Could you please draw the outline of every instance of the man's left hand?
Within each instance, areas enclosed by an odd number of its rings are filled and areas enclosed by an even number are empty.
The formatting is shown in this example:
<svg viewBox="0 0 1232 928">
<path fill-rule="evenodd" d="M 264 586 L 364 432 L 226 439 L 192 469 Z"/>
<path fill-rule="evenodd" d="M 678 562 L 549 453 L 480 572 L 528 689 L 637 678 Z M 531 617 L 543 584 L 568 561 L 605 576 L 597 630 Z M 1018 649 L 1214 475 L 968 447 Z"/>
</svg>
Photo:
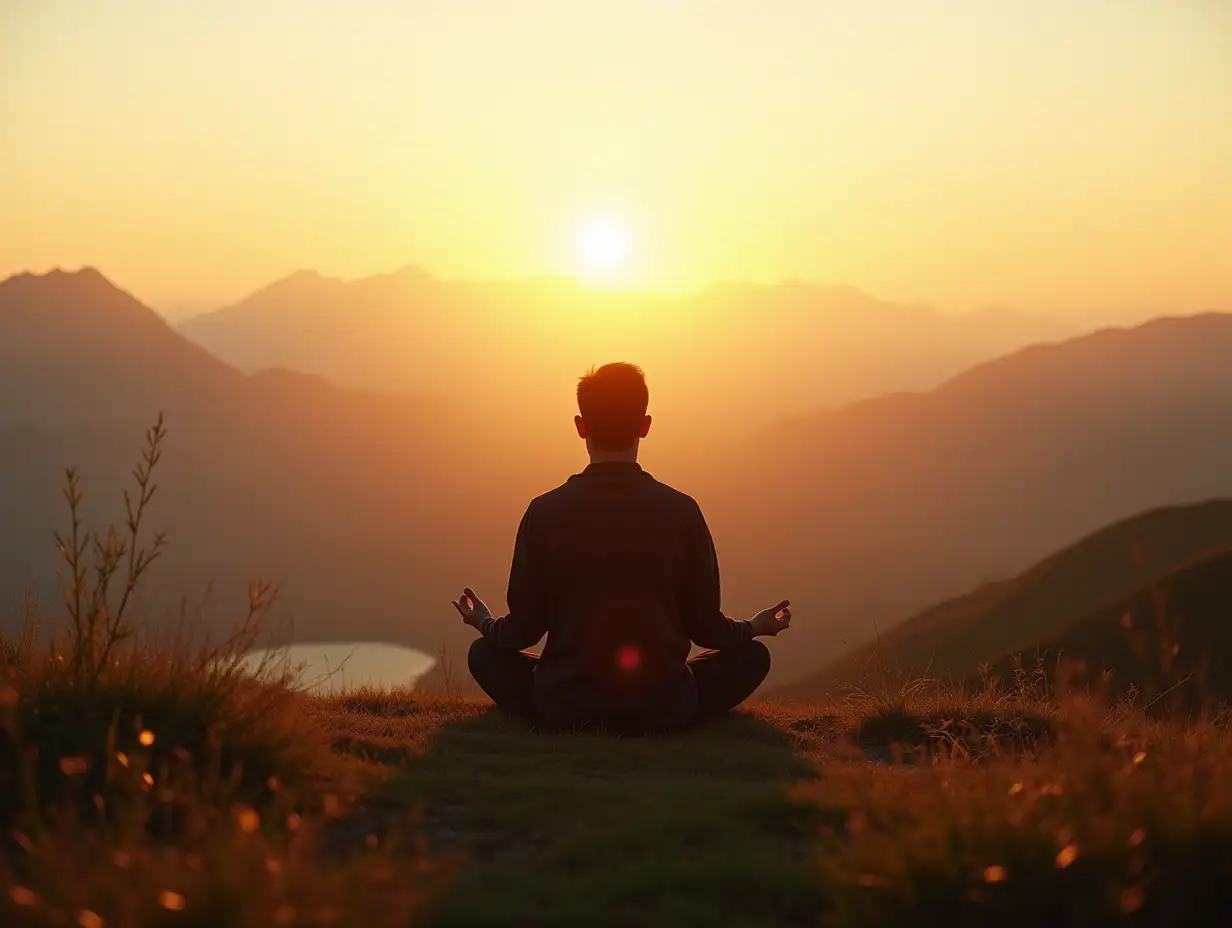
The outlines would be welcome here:
<svg viewBox="0 0 1232 928">
<path fill-rule="evenodd" d="M 790 627 L 791 618 L 790 601 L 785 600 L 772 607 L 765 609 L 753 616 L 751 620 L 754 637 L 769 636 L 776 636 L 782 631 Z"/>
</svg>

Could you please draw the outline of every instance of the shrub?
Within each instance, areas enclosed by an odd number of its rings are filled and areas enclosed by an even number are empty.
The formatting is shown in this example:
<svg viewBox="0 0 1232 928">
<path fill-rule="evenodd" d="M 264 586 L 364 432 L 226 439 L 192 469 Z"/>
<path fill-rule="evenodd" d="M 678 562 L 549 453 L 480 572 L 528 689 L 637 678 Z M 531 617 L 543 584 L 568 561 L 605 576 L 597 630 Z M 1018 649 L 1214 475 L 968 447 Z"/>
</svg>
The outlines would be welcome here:
<svg viewBox="0 0 1232 928">
<path fill-rule="evenodd" d="M 344 811 L 335 793 L 340 766 L 306 699 L 289 686 L 288 670 L 268 661 L 254 670 L 244 660 L 262 633 L 276 591 L 260 580 L 250 583 L 248 609 L 217 646 L 182 631 L 176 635 L 145 634 L 129 617 L 139 587 L 167 543 L 161 532 L 145 543 L 142 528 L 157 488 L 153 480 L 166 432 L 161 417 L 149 431 L 134 473 L 135 492 L 125 492 L 126 530 L 88 531 L 80 522 L 81 486 L 74 469 L 65 473 L 71 530 L 55 539 L 66 570 L 67 631 L 41 639 L 34 610 L 28 608 L 18 640 L 0 640 L 0 822 L 6 854 L 0 856 L 0 924 L 135 924 L 270 925 L 300 923 L 404 924 L 420 902 L 427 865 L 422 854 L 398 855 L 365 844 L 358 855 L 330 840 L 329 820 Z"/>
</svg>

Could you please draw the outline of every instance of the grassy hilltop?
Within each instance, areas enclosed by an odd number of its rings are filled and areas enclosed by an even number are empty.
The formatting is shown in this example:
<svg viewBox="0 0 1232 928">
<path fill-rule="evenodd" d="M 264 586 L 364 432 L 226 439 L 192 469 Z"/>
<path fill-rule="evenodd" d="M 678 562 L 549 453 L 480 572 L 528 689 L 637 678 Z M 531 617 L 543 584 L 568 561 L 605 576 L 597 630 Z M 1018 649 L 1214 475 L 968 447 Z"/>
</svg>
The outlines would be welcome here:
<svg viewBox="0 0 1232 928">
<path fill-rule="evenodd" d="M 156 649 L 122 659 L 82 689 L 55 656 L 9 654 L 0 699 L 2 720 L 6 843 L 0 863 L 0 924 L 678 925 L 934 924 L 1194 924 L 1232 903 L 1232 765 L 1232 739 L 1221 720 L 1165 721 L 1081 697 L 1053 699 L 1042 688 L 963 694 L 925 684 L 830 705 L 760 703 L 702 729 L 671 739 L 624 739 L 603 733 L 543 735 L 496 714 L 488 703 L 423 693 L 355 692 L 315 698 L 291 692 L 278 680 L 253 683 Z"/>
<path fill-rule="evenodd" d="M 273 592 L 260 582 L 250 586 L 248 609 L 224 640 L 210 644 L 190 635 L 153 637 L 128 616 L 134 594 L 164 545 L 141 529 L 163 440 L 161 422 L 148 434 L 121 529 L 92 534 L 82 523 L 75 474 L 66 486 L 71 528 L 58 538 L 69 623 L 52 635 L 33 605 L 0 644 L 0 923 L 7 926 L 282 925 L 755 926 L 937 924 L 1202 924 L 1232 904 L 1232 736 L 1225 711 L 1205 702 L 1143 702 L 1133 690 L 1091 687 L 1070 691 L 1044 668 L 962 688 L 917 676 L 899 687 L 883 682 L 837 701 L 763 702 L 676 738 L 627 739 L 604 733 L 543 734 L 455 693 L 444 671 L 445 693 L 360 691 L 307 695 L 271 664 L 252 677 L 241 660 L 261 635 Z M 1196 629 L 1220 630 L 1229 560 L 1217 556 L 1172 576 L 1172 593 Z M 1113 610 L 1067 628 L 1074 648 L 1110 655 Z M 1201 683 L 1167 648 L 1155 681 Z M 1150 597 L 1130 602 L 1131 628 L 1148 629 Z M 1222 631 L 1184 643 L 1223 651 Z"/>
</svg>

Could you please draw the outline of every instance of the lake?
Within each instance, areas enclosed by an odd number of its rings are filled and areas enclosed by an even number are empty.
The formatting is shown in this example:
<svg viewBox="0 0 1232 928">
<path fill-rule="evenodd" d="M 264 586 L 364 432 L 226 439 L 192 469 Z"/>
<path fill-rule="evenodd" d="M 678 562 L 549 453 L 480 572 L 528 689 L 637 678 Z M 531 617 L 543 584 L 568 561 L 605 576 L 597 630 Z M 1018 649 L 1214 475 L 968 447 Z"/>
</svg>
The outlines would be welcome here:
<svg viewBox="0 0 1232 928">
<path fill-rule="evenodd" d="M 321 642 L 317 643 L 299 643 L 277 648 L 256 650 L 245 656 L 245 664 L 254 671 L 269 657 L 278 669 L 288 663 L 292 669 L 298 668 L 297 677 L 300 687 L 310 691 L 346 690 L 364 686 L 387 688 L 410 688 L 435 665 L 435 660 L 427 654 L 408 647 L 382 642 Z"/>
</svg>

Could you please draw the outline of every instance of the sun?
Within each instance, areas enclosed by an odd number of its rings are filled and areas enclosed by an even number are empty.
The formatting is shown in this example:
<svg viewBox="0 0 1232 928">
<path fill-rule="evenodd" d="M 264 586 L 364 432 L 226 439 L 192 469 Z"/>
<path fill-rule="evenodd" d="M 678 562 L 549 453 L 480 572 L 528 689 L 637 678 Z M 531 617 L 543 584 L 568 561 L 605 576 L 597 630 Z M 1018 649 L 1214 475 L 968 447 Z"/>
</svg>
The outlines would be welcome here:
<svg viewBox="0 0 1232 928">
<path fill-rule="evenodd" d="M 584 275 L 592 279 L 612 279 L 620 276 L 628 269 L 632 251 L 632 239 L 627 225 L 615 217 L 607 216 L 590 219 L 578 228 L 575 243 L 576 258 Z"/>
</svg>

